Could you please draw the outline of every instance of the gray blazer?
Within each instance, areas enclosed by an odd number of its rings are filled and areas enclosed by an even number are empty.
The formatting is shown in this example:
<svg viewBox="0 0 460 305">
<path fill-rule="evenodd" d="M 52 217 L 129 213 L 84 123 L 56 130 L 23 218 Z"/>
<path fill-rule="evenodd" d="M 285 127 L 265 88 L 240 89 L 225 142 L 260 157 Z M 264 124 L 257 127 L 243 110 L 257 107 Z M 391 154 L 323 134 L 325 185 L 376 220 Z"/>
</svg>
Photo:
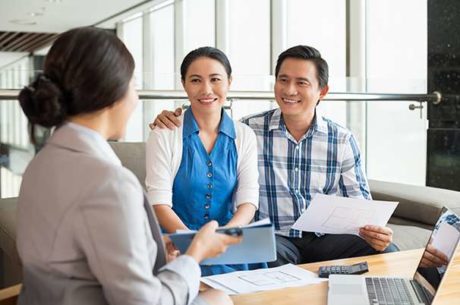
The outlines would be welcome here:
<svg viewBox="0 0 460 305">
<path fill-rule="evenodd" d="M 124 167 L 105 140 L 96 132 L 79 125 L 67 123 L 56 131 L 29 165 L 24 175 L 18 203 L 17 245 L 24 269 L 23 287 L 19 300 L 19 304 L 41 304 L 45 305 L 64 304 L 124 304 L 187 304 L 198 295 L 200 272 L 198 264 L 190 257 L 184 255 L 165 265 L 163 245 L 156 220 L 151 213 L 149 204 L 144 202 L 142 187 L 134 175 Z"/>
</svg>

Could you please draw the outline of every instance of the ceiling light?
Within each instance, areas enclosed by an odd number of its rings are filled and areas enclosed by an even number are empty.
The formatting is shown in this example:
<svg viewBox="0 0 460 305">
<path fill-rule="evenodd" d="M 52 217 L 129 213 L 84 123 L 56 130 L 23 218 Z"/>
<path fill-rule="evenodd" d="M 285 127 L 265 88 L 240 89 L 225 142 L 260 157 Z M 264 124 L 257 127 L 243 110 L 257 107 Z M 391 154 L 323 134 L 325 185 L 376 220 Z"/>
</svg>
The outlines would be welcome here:
<svg viewBox="0 0 460 305">
<path fill-rule="evenodd" d="M 43 16 L 43 12 L 32 12 L 28 13 L 28 15 L 32 17 Z"/>
<path fill-rule="evenodd" d="M 13 20 L 9 20 L 9 22 L 17 25 L 30 25 L 30 26 L 38 24 L 37 23 L 37 22 L 29 20 L 21 19 L 15 19 Z"/>
</svg>

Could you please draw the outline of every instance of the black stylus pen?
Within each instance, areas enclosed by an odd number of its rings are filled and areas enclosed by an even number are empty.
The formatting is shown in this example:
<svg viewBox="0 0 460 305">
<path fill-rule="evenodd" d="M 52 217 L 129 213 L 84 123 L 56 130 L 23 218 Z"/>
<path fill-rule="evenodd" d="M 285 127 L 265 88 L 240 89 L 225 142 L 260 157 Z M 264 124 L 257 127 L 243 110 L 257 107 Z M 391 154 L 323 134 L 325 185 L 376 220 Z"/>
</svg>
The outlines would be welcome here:
<svg viewBox="0 0 460 305">
<path fill-rule="evenodd" d="M 242 236 L 243 232 L 241 228 L 235 227 L 231 228 L 226 228 L 216 229 L 216 232 L 228 235 L 237 237 Z"/>
</svg>

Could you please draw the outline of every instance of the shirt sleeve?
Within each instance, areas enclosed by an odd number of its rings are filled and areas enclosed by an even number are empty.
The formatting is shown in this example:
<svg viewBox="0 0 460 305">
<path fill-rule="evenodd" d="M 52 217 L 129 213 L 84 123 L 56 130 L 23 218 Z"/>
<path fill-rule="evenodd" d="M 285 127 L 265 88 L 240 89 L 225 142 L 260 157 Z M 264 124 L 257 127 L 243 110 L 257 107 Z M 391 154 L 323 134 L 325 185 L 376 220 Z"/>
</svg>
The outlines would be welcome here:
<svg viewBox="0 0 460 305">
<path fill-rule="evenodd" d="M 257 210 L 259 201 L 259 187 L 258 180 L 259 176 L 258 169 L 257 140 L 254 131 L 247 126 L 237 122 L 239 130 L 237 137 L 241 137 L 240 141 L 238 155 L 239 164 L 237 170 L 237 189 L 234 198 L 236 207 L 245 203 L 250 203 L 254 205 Z"/>
<path fill-rule="evenodd" d="M 101 285 L 108 303 L 116 305 L 137 304 L 172 304 L 176 305 L 189 303 L 197 296 L 200 273 L 198 264 L 189 257 L 178 258 L 175 262 L 165 265 L 155 276 L 152 271 L 155 260 L 157 242 L 153 240 L 143 204 L 143 196 L 141 187 L 134 176 L 124 170 L 110 171 L 110 178 L 98 185 L 94 193 L 89 194 L 81 206 L 78 219 L 75 223 L 78 243 L 84 252 L 90 269 Z"/>
<path fill-rule="evenodd" d="M 345 143 L 342 161 L 342 168 L 339 183 L 340 194 L 345 197 L 372 199 L 371 196 L 366 176 L 363 171 L 360 153 L 357 143 L 353 135 L 349 134 Z"/>
<path fill-rule="evenodd" d="M 172 166 L 172 149 L 170 141 L 168 141 L 168 137 L 174 135 L 168 130 L 160 130 L 159 128 L 155 128 L 150 133 L 146 145 L 146 177 L 145 182 L 148 198 L 152 205 L 163 204 L 170 206 L 172 206 L 172 189 L 174 178 Z"/>
</svg>

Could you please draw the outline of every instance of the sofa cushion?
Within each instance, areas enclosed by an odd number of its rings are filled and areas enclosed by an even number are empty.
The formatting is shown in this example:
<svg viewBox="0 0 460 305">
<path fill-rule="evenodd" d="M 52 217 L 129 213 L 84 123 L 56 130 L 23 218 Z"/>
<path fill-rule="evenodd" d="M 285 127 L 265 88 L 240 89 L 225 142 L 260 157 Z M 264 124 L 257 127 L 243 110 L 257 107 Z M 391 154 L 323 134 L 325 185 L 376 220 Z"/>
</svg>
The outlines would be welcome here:
<svg viewBox="0 0 460 305">
<path fill-rule="evenodd" d="M 424 248 L 431 234 L 431 230 L 425 229 L 419 227 L 403 225 L 391 224 L 387 224 L 393 231 L 393 241 L 398 247 L 401 251 L 413 249 Z"/>
<path fill-rule="evenodd" d="M 429 225 L 411 220 L 403 218 L 398 217 L 393 215 L 390 219 L 389 222 L 391 224 L 401 225 L 408 226 L 414 226 L 429 230 L 431 231 L 432 230 L 434 226 L 433 225 Z"/>
<path fill-rule="evenodd" d="M 395 216 L 428 225 L 433 226 L 436 222 L 443 206 L 447 207 L 459 215 L 460 213 L 460 192 L 424 186 L 417 186 L 398 183 L 386 182 L 373 180 L 369 180 L 369 183 L 373 199 L 377 200 L 398 201 L 399 204 L 394 213 Z"/>
<path fill-rule="evenodd" d="M 124 167 L 125 167 L 132 171 L 139 180 L 142 186 L 145 186 L 146 167 L 145 162 L 145 142 L 109 142 L 112 148 L 118 157 L 121 161 Z"/>
</svg>

